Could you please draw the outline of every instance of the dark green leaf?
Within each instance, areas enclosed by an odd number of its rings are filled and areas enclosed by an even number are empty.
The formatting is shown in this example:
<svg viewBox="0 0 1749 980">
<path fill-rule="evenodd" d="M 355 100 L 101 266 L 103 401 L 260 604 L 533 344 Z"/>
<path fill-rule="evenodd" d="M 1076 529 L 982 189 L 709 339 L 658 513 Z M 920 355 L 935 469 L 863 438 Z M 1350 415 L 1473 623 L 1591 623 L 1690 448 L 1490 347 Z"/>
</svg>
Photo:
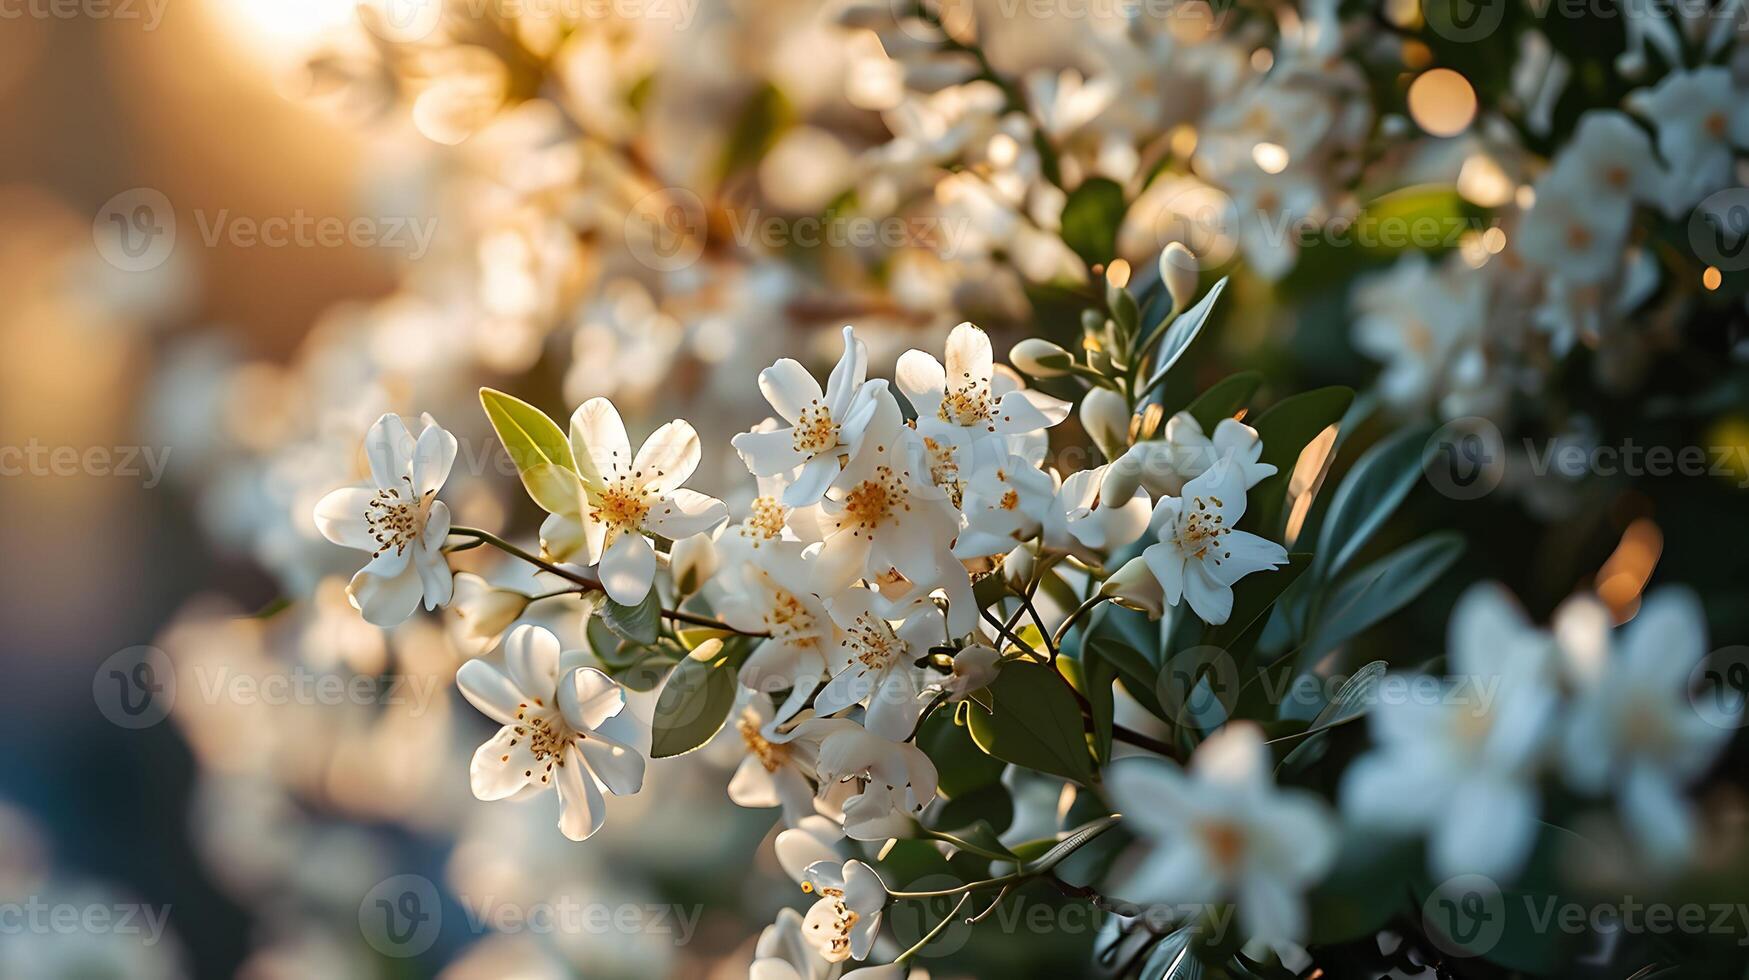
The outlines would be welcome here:
<svg viewBox="0 0 1749 980">
<path fill-rule="evenodd" d="M 1396 510 L 1421 476 L 1427 436 L 1425 428 L 1417 426 L 1398 431 L 1371 448 L 1361 456 L 1334 494 L 1319 537 L 1315 567 L 1319 580 L 1339 574 Z"/>
<path fill-rule="evenodd" d="M 1290 553 L 1288 565 L 1246 576 L 1233 586 L 1234 602 L 1227 623 L 1210 627 L 1204 635 L 1203 644 L 1220 647 L 1236 658 L 1240 656 L 1242 641 L 1287 588 L 1309 567 L 1313 556 L 1305 553 Z"/>
<path fill-rule="evenodd" d="M 1204 432 L 1211 434 L 1221 420 L 1232 417 L 1245 406 L 1261 385 L 1263 378 L 1261 372 L 1247 371 L 1235 374 L 1226 378 L 1207 389 L 1186 408 L 1201 426 Z"/>
<path fill-rule="evenodd" d="M 1108 178 L 1096 177 L 1085 181 L 1068 195 L 1061 216 L 1061 228 L 1063 241 L 1090 265 L 1110 262 L 1116 255 L 1116 236 L 1127 209 L 1123 191 L 1120 185 Z"/>
<path fill-rule="evenodd" d="M 1224 276 L 1196 304 L 1172 321 L 1154 354 L 1154 371 L 1143 391 L 1149 390 L 1162 381 L 1170 370 L 1180 359 L 1205 326 L 1227 282 Z"/>
<path fill-rule="evenodd" d="M 1109 761 L 1113 736 L 1115 701 L 1113 687 L 1117 674 L 1114 665 L 1104 658 L 1096 656 L 1079 661 L 1068 657 L 1060 658 L 1058 662 L 1062 671 L 1090 703 L 1094 733 L 1092 745 L 1097 765 L 1103 766 Z"/>
<path fill-rule="evenodd" d="M 978 750 L 965 726 L 954 723 L 953 712 L 944 708 L 931 714 L 920 728 L 916 743 L 935 764 L 938 772 L 938 791 L 945 797 L 951 800 L 999 782 L 1004 767 L 1002 763 Z"/>
<path fill-rule="evenodd" d="M 973 706 L 966 717 L 972 738 L 983 752 L 1006 762 L 1091 785 L 1095 778 L 1079 706 L 1068 686 L 1052 666 L 1012 662 L 1003 667 L 988 689 L 992 700 L 992 711 Z"/>
<path fill-rule="evenodd" d="M 1278 471 L 1249 490 L 1248 508 L 1239 526 L 1274 540 L 1281 540 L 1284 504 L 1288 485 L 1301 451 L 1327 427 L 1339 421 L 1353 400 L 1353 391 L 1347 387 L 1333 386 L 1301 393 L 1282 400 L 1260 414 L 1254 424 L 1263 446 L 1260 462 L 1274 465 Z"/>
<path fill-rule="evenodd" d="M 713 640 L 702 645 L 679 663 L 669 675 L 658 696 L 652 719 L 651 758 L 667 758 L 695 750 L 705 744 L 722 728 L 735 701 L 737 684 L 734 658 L 721 642 Z"/>
<path fill-rule="evenodd" d="M 1364 631 L 1403 607 L 1433 584 L 1461 554 L 1464 544 L 1462 537 L 1455 531 L 1441 531 L 1426 536 L 1357 571 L 1338 584 L 1323 605 L 1311 640 L 1306 644 L 1302 659 L 1312 660 Z"/>
</svg>

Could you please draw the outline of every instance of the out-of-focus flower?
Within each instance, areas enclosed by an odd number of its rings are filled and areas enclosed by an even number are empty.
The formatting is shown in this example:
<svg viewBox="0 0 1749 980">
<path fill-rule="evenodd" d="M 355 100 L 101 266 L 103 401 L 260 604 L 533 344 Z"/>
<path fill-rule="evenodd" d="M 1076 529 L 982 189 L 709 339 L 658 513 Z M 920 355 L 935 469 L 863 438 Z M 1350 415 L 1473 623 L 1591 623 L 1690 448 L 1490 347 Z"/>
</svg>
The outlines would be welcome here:
<svg viewBox="0 0 1749 980">
<path fill-rule="evenodd" d="M 435 496 L 446 480 L 457 452 L 457 440 L 428 416 L 416 443 L 399 416 L 385 414 L 373 425 L 364 442 L 373 484 L 333 490 L 315 506 L 315 526 L 335 544 L 370 552 L 372 559 L 348 584 L 348 594 L 367 621 L 387 628 L 408 619 L 423 597 L 427 610 L 450 602 L 453 588 L 452 576 L 442 548 L 450 526 L 449 507 Z"/>
<path fill-rule="evenodd" d="M 1338 851 L 1336 825 L 1325 804 L 1308 791 L 1276 788 L 1272 777 L 1273 761 L 1259 729 L 1245 722 L 1227 725 L 1197 748 L 1187 773 L 1162 760 L 1136 757 L 1119 760 L 1110 769 L 1106 785 L 1127 822 L 1154 846 L 1151 854 L 1137 870 L 1131 886 L 1137 899 L 1187 904 L 1235 901 L 1246 937 L 1273 947 L 1303 940 L 1308 926 L 1302 894 L 1328 871 Z"/>
<path fill-rule="evenodd" d="M 1592 614 L 1573 617 L 1583 623 L 1580 634 L 1564 630 L 1559 638 L 1570 660 L 1587 650 L 1595 655 L 1579 666 L 1580 690 L 1567 718 L 1561 746 L 1568 783 L 1586 793 L 1613 792 L 1626 825 L 1656 867 L 1669 867 L 1691 858 L 1697 834 L 1695 817 L 1683 797 L 1683 787 L 1703 773 L 1719 753 L 1732 731 L 1697 712 L 1687 690 L 1689 675 L 1706 655 L 1705 619 L 1696 599 L 1687 591 L 1670 589 L 1649 596 L 1632 622 L 1618 633 L 1617 649 L 1612 656 L 1607 612 L 1599 607 Z"/>
<path fill-rule="evenodd" d="M 1553 642 L 1548 634 L 1531 626 L 1516 605 L 1497 585 L 1478 585 L 1462 596 L 1450 620 L 1448 659 L 1454 683 L 1440 687 L 1438 696 L 1392 700 L 1376 705 L 1368 717 L 1377 748 L 1355 761 L 1344 775 L 1341 798 L 1344 814 L 1360 825 L 1399 831 L 1425 831 L 1430 835 L 1429 860 L 1435 873 L 1444 877 L 1475 873 L 1506 880 L 1517 871 L 1532 847 L 1537 831 L 1541 797 L 1534 778 L 1550 735 L 1557 699 L 1552 686 Z"/>
<path fill-rule="evenodd" d="M 571 840 L 585 841 L 599 829 L 605 817 L 603 790 L 616 795 L 636 794 L 642 787 L 646 762 L 633 747 L 601 733 L 602 726 L 625 708 L 624 692 L 612 679 L 595 668 L 577 667 L 561 672 L 561 649 L 557 637 L 544 628 L 524 625 L 512 632 L 505 642 L 504 670 L 481 660 L 468 660 L 457 673 L 457 685 L 471 704 L 504 727 L 476 751 L 469 769 L 474 796 L 485 801 L 526 798 L 553 787 L 561 802 L 560 830 Z"/>
</svg>

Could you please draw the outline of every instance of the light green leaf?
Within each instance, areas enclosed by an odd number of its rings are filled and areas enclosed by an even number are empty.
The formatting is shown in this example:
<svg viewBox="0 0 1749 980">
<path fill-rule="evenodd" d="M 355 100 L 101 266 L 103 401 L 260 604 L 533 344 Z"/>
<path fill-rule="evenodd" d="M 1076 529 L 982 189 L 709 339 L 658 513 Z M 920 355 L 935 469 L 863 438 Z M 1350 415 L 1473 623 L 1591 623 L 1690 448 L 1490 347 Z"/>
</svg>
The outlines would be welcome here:
<svg viewBox="0 0 1749 980">
<path fill-rule="evenodd" d="M 576 466 L 565 434 L 556 423 L 537 408 L 511 395 L 489 388 L 480 388 L 481 404 L 532 498 L 549 512 L 569 513 L 577 509 L 574 497 L 564 510 L 556 510 L 547 503 L 563 503 L 562 486 L 553 473 L 545 472 L 531 479 L 530 472 L 543 465 L 576 471 Z"/>
<path fill-rule="evenodd" d="M 973 740 L 985 753 L 1006 762 L 1091 785 L 1095 778 L 1079 707 L 1067 684 L 1051 666 L 1013 662 L 1003 667 L 988 690 L 992 700 L 991 711 L 973 705 L 966 718 Z"/>
</svg>

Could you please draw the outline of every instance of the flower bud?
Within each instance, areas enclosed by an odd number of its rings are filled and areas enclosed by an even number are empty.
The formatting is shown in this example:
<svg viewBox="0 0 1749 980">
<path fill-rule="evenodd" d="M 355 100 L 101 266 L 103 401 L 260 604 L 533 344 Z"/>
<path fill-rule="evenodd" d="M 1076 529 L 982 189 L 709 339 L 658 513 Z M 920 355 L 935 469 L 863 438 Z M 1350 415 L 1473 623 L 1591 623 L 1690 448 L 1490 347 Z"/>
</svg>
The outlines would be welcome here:
<svg viewBox="0 0 1749 980">
<path fill-rule="evenodd" d="M 1084 397 L 1078 413 L 1082 426 L 1109 460 L 1121 455 L 1128 443 L 1130 413 L 1124 396 L 1108 388 L 1093 388 Z"/>
<path fill-rule="evenodd" d="M 677 593 L 682 596 L 694 594 L 717 571 L 719 564 L 718 554 L 713 541 L 707 533 L 699 533 L 673 542 L 670 552 L 670 566 Z"/>
<path fill-rule="evenodd" d="M 962 649 L 953 658 L 952 676 L 943 682 L 943 688 L 951 693 L 952 698 L 956 700 L 963 699 L 972 692 L 988 686 L 995 679 L 998 672 L 999 655 L 992 647 L 981 645 L 973 645 Z"/>
<path fill-rule="evenodd" d="M 1192 305 L 1199 280 L 1199 264 L 1195 254 L 1179 242 L 1171 242 L 1162 252 L 1159 259 L 1159 268 L 1161 279 L 1173 301 L 1173 313 L 1182 312 Z"/>
<path fill-rule="evenodd" d="M 1005 556 L 1001 569 L 1005 582 L 1017 593 L 1025 591 L 1030 584 L 1035 565 L 1033 552 L 1027 547 L 1023 545 L 1014 549 Z"/>
<path fill-rule="evenodd" d="M 1100 500 L 1109 505 L 1118 505 L 1132 498 L 1141 486 L 1145 461 L 1143 448 L 1139 445 L 1131 447 L 1107 467 L 1101 483 Z"/>
<path fill-rule="evenodd" d="M 1068 373 L 1073 360 L 1069 352 L 1057 344 L 1038 338 L 1028 338 L 1014 345 L 1009 354 L 1009 360 L 1017 369 L 1035 378 L 1045 378 L 1061 376 Z"/>
<path fill-rule="evenodd" d="M 1120 606 L 1147 614 L 1150 619 L 1158 619 L 1163 613 L 1164 594 L 1159 581 L 1141 556 L 1137 556 L 1126 563 L 1108 577 L 1099 590 L 1100 595 L 1109 596 Z"/>
<path fill-rule="evenodd" d="M 480 576 L 464 572 L 456 575 L 452 606 L 461 622 L 463 635 L 477 641 L 490 641 L 510 627 L 522 614 L 529 603 L 529 597 L 516 591 L 491 586 Z"/>
</svg>

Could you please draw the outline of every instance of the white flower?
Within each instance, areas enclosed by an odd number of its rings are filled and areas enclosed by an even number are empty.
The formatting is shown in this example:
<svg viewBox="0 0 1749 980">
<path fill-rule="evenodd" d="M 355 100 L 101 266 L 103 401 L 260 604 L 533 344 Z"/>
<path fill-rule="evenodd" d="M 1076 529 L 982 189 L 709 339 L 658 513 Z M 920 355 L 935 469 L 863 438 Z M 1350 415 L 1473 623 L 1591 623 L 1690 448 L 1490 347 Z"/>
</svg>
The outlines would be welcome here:
<svg viewBox="0 0 1749 980">
<path fill-rule="evenodd" d="M 655 431 L 633 457 L 623 422 L 611 402 L 597 397 L 582 404 L 571 418 L 570 438 L 578 472 L 555 466 L 537 467 L 537 479 L 552 483 L 535 497 L 545 506 L 553 505 L 552 514 L 542 526 L 542 544 L 552 556 L 561 560 L 581 551 L 587 563 L 599 565 L 599 576 L 609 597 L 622 604 L 635 605 L 650 592 L 657 558 L 645 532 L 677 540 L 708 530 L 727 518 L 726 506 L 715 498 L 680 487 L 694 472 L 701 455 L 698 435 L 689 423 L 675 419 Z"/>
<path fill-rule="evenodd" d="M 1113 573 L 1100 585 L 1099 594 L 1110 597 L 1120 606 L 1145 613 L 1150 619 L 1158 619 L 1163 615 L 1165 602 L 1163 588 L 1159 580 L 1148 566 L 1145 557 L 1138 556 L 1131 559 Z"/>
<path fill-rule="evenodd" d="M 855 840 L 878 840 L 908 834 L 917 816 L 934 799 L 938 782 L 937 770 L 927 755 L 913 744 L 886 740 L 850 720 L 840 719 L 811 719 L 799 727 L 798 732 L 820 740 L 817 767 L 821 793 L 829 793 L 833 783 L 851 783 L 855 793 L 843 803 L 844 828 L 847 835 Z"/>
<path fill-rule="evenodd" d="M 785 908 L 780 910 L 774 923 L 763 930 L 757 942 L 748 980 L 836 980 L 842 968 L 839 963 L 826 960 L 804 937 L 804 919 L 795 909 Z"/>
<path fill-rule="evenodd" d="M 1108 388 L 1094 387 L 1083 396 L 1079 412 L 1079 419 L 1083 428 L 1109 460 L 1122 455 L 1128 445 L 1132 415 L 1124 396 Z"/>
<path fill-rule="evenodd" d="M 677 593 L 686 597 L 699 591 L 703 584 L 715 575 L 719 566 L 719 554 L 709 533 L 701 533 L 673 541 L 670 551 L 670 570 Z"/>
<path fill-rule="evenodd" d="M 1070 405 L 1045 393 L 1021 387 L 1011 374 L 995 374 L 991 343 L 985 331 L 968 322 L 957 325 L 947 337 L 945 366 L 925 351 L 910 349 L 897 360 L 895 382 L 918 412 L 919 430 L 927 435 L 930 422 L 989 435 L 1023 434 L 1053 426 L 1067 418 Z"/>
<path fill-rule="evenodd" d="M 1749 146 L 1749 103 L 1733 83 L 1729 67 L 1711 64 L 1689 71 L 1672 71 L 1654 87 L 1633 92 L 1626 101 L 1629 108 L 1655 126 L 1657 146 L 1670 175 L 1666 213 L 1674 217 L 1711 192 L 1732 184 L 1733 148 Z"/>
<path fill-rule="evenodd" d="M 763 694 L 754 694 L 735 720 L 735 727 L 744 742 L 748 754 L 737 769 L 728 787 L 728 796 L 737 805 L 752 808 L 782 807 L 786 823 L 793 827 L 806 818 L 815 815 L 814 799 L 815 789 L 810 780 L 814 776 L 817 746 L 807 739 L 773 740 L 769 726 L 774 719 L 771 700 Z"/>
<path fill-rule="evenodd" d="M 994 681 L 999 669 L 1000 656 L 996 650 L 986 645 L 974 644 L 961 649 L 953 657 L 951 673 L 940 681 L 931 685 L 932 689 L 947 693 L 952 701 L 963 700 L 974 692 L 987 686 Z"/>
<path fill-rule="evenodd" d="M 945 627 L 940 612 L 930 603 L 918 602 L 896 612 L 897 626 L 876 607 L 883 604 L 875 593 L 859 588 L 846 590 L 826 603 L 842 637 L 830 663 L 831 678 L 815 697 L 814 708 L 821 716 L 833 715 L 855 704 L 867 704 L 866 727 L 870 732 L 895 742 L 910 738 L 923 704 L 920 698 L 926 675 L 914 662 L 927 655 L 930 646 L 946 641 Z"/>
<path fill-rule="evenodd" d="M 1535 185 L 1535 204 L 1523 219 L 1515 244 L 1517 253 L 1561 278 L 1582 284 L 1596 284 L 1615 274 L 1621 263 L 1632 212 L 1624 207 L 1599 207 L 1585 188 L 1568 186 L 1557 171 L 1550 170 Z"/>
<path fill-rule="evenodd" d="M 1464 384 L 1459 369 L 1480 358 L 1481 333 L 1487 322 L 1487 289 L 1470 268 L 1451 262 L 1437 266 L 1418 252 L 1399 259 L 1390 269 L 1364 278 L 1354 289 L 1352 304 L 1357 314 L 1350 331 L 1356 349 L 1385 365 L 1375 384 L 1387 403 L 1406 411 L 1421 410 Z"/>
<path fill-rule="evenodd" d="M 1520 867 L 1536 839 L 1540 799 L 1535 780 L 1557 702 L 1550 684 L 1553 639 L 1528 623 L 1514 602 L 1497 586 L 1479 585 L 1462 596 L 1450 620 L 1448 652 L 1450 683 L 1409 688 L 1410 696 L 1382 701 L 1369 712 L 1370 729 L 1377 747 L 1351 764 L 1340 787 L 1344 814 L 1361 825 L 1402 832 L 1424 831 L 1430 835 L 1429 861 L 1440 877 L 1472 873 L 1507 879 Z"/>
<path fill-rule="evenodd" d="M 523 625 L 512 632 L 504 644 L 505 670 L 478 659 L 468 661 L 457 671 L 457 686 L 470 703 L 504 727 L 474 753 L 469 776 L 474 795 L 481 800 L 523 799 L 554 787 L 561 802 L 560 830 L 571 840 L 584 841 L 600 828 L 606 812 L 602 790 L 617 795 L 635 794 L 641 789 L 645 767 L 643 756 L 628 744 L 600 732 L 603 726 L 626 706 L 621 687 L 601 671 L 583 666 L 561 672 L 561 651 L 558 638 L 545 628 Z"/>
<path fill-rule="evenodd" d="M 1683 787 L 1706 772 L 1732 731 L 1702 716 L 1688 697 L 1688 677 L 1706 655 L 1705 616 L 1690 592 L 1668 588 L 1648 598 L 1633 621 L 1619 633 L 1618 650 L 1610 656 L 1607 612 L 1601 609 L 1583 618 L 1591 635 L 1576 637 L 1562 630 L 1563 650 L 1590 649 L 1603 654 L 1585 675 L 1565 727 L 1562 752 L 1567 781 L 1580 791 L 1595 794 L 1613 791 L 1627 827 L 1659 867 L 1685 861 L 1692 853 L 1696 834 L 1695 819 L 1682 794 Z"/>
<path fill-rule="evenodd" d="M 839 474 L 843 458 L 856 459 L 879 401 L 887 395 L 885 380 L 866 381 L 867 347 L 855 337 L 852 327 L 844 327 L 845 351 L 829 377 L 826 392 L 798 361 L 785 357 L 759 373 L 758 385 L 769 403 L 789 425 L 754 430 L 736 435 L 731 443 L 755 476 L 774 476 L 801 470 L 784 492 L 784 504 L 801 507 L 818 501 Z"/>
<path fill-rule="evenodd" d="M 447 477 L 457 452 L 457 440 L 428 416 L 416 443 L 399 415 L 385 414 L 368 431 L 365 442 L 372 483 L 331 491 L 318 502 L 313 515 L 318 530 L 333 543 L 371 553 L 371 561 L 352 578 L 346 592 L 366 620 L 381 627 L 395 626 L 410 617 L 423 598 L 427 610 L 449 603 L 453 590 L 452 573 L 441 549 L 450 527 L 449 507 L 435 497 Z"/>
<path fill-rule="evenodd" d="M 1216 426 L 1212 438 L 1205 434 L 1200 423 L 1188 412 L 1179 412 L 1167 421 L 1162 439 L 1135 444 L 1108 468 L 1102 487 L 1102 497 L 1126 498 L 1133 495 L 1133 487 L 1139 484 L 1155 495 L 1177 495 L 1182 493 L 1185 482 L 1203 474 L 1220 459 L 1232 457 L 1242 476 L 1244 488 L 1248 490 L 1278 470 L 1274 465 L 1260 462 L 1263 446 L 1255 429 L 1234 418 L 1223 418 Z"/>
<path fill-rule="evenodd" d="M 732 581 L 737 587 L 716 591 L 713 600 L 722 618 L 733 627 L 749 632 L 770 634 L 755 647 L 741 667 L 738 678 L 741 685 L 764 695 L 788 689 L 791 695 L 775 716 L 780 723 L 795 715 L 819 685 L 827 670 L 827 655 L 835 643 L 835 628 L 824 603 L 807 588 L 808 574 L 801 562 L 773 553 L 767 556 L 770 569 L 749 563 Z"/>
<path fill-rule="evenodd" d="M 1134 756 L 1113 763 L 1106 784 L 1128 827 L 1155 843 L 1155 850 L 1134 873 L 1131 899 L 1186 904 L 1234 901 L 1248 939 L 1275 945 L 1303 940 L 1307 918 L 1301 894 L 1328 871 L 1336 855 L 1337 833 L 1325 803 L 1308 791 L 1276 788 L 1272 779 L 1273 762 L 1259 729 L 1248 723 L 1233 723 L 1198 746 L 1187 773 L 1162 760 Z"/>
<path fill-rule="evenodd" d="M 806 891 L 820 896 L 804 918 L 803 938 L 829 962 L 840 963 L 847 959 L 864 960 L 873 948 L 888 897 L 887 890 L 876 872 L 865 863 L 855 860 L 844 862 L 826 860 L 810 865 L 805 872 L 801 887 Z"/>
<path fill-rule="evenodd" d="M 1010 455 L 1004 461 L 987 463 L 971 474 L 964 487 L 961 504 L 966 524 L 954 544 L 953 555 L 965 559 L 1005 553 L 1039 535 L 1056 492 L 1052 477 L 1018 456 Z"/>
<path fill-rule="evenodd" d="M 1074 472 L 1059 487 L 1045 516 L 1041 539 L 1046 548 L 1059 551 L 1083 550 L 1106 553 L 1123 547 L 1139 539 L 1148 528 L 1150 503 L 1146 492 L 1138 488 L 1128 497 L 1115 502 L 1101 497 L 1101 489 L 1108 466 Z"/>
<path fill-rule="evenodd" d="M 1182 497 L 1163 497 L 1156 506 L 1150 523 L 1160 542 L 1145 549 L 1143 557 L 1163 588 L 1165 603 L 1177 607 L 1181 597 L 1187 600 L 1192 610 L 1209 625 L 1225 624 L 1231 613 L 1233 601 L 1232 585 L 1246 575 L 1287 563 L 1286 549 L 1257 535 L 1235 529 L 1248 504 L 1239 464 L 1225 457 L 1204 473 L 1184 485 Z"/>
<path fill-rule="evenodd" d="M 1555 181 L 1589 196 L 1598 206 L 1630 206 L 1632 202 L 1659 203 L 1665 199 L 1667 177 L 1653 152 L 1651 141 L 1643 130 L 1623 113 L 1609 108 L 1587 111 L 1581 118 L 1573 137 L 1560 151 L 1552 169 L 1558 176 Z"/>
</svg>

